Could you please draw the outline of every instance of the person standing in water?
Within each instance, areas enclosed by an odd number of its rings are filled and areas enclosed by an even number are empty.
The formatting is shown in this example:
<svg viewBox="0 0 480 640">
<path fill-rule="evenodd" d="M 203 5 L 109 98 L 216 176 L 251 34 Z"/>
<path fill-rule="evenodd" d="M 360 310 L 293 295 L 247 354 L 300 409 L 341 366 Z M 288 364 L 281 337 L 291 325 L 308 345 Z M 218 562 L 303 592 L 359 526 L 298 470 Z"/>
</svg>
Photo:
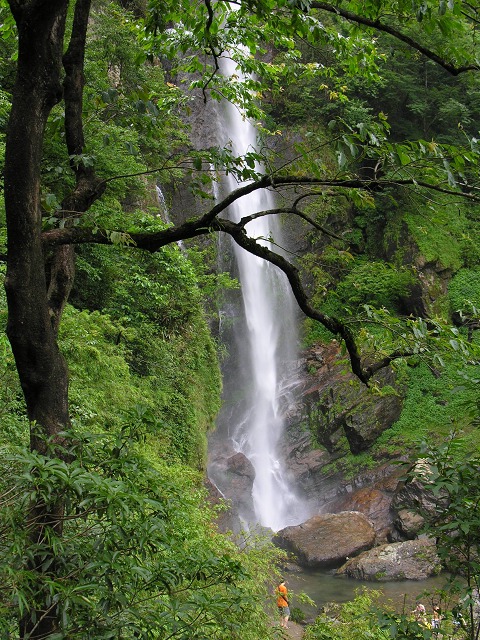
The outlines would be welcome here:
<svg viewBox="0 0 480 640">
<path fill-rule="evenodd" d="M 288 622 L 290 615 L 290 611 L 288 597 L 288 591 L 286 586 L 286 582 L 283 578 L 276 589 L 277 601 L 277 606 L 279 610 L 281 621 L 281 627 L 288 629 Z"/>
</svg>

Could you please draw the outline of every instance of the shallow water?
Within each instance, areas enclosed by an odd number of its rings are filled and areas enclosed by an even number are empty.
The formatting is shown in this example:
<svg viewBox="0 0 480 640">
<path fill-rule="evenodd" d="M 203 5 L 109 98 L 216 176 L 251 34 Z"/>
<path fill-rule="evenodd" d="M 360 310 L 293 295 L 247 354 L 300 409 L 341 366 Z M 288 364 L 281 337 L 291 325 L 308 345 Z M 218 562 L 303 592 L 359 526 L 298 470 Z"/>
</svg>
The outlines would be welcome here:
<svg viewBox="0 0 480 640">
<path fill-rule="evenodd" d="M 408 580 L 387 582 L 360 581 L 342 576 L 336 576 L 331 573 L 323 571 L 286 573 L 287 585 L 292 594 L 292 606 L 301 608 L 308 615 L 314 615 L 315 609 L 301 604 L 295 596 L 296 593 L 304 592 L 315 602 L 317 611 L 329 602 L 343 603 L 354 599 L 356 592 L 364 587 L 368 589 L 382 592 L 384 601 L 392 605 L 399 613 L 403 611 L 408 612 L 412 611 L 416 605 L 418 596 L 423 596 L 423 601 L 429 611 L 432 597 L 425 596 L 425 592 L 433 593 L 437 590 L 444 588 L 447 578 L 446 574 L 419 581 Z"/>
</svg>

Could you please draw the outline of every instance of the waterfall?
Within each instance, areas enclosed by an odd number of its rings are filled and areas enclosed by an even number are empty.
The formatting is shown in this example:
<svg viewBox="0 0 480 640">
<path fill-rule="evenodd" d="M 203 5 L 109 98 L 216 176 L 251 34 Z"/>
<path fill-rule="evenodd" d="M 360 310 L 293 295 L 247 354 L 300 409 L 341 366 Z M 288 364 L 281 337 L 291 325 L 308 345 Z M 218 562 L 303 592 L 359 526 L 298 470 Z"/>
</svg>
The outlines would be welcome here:
<svg viewBox="0 0 480 640">
<path fill-rule="evenodd" d="M 156 184 L 156 190 L 157 200 L 159 207 L 159 212 L 157 215 L 165 218 L 167 222 L 170 222 L 168 215 L 168 209 L 165 198 L 161 186 L 158 184 Z"/>
<path fill-rule="evenodd" d="M 157 202 L 159 207 L 159 211 L 156 215 L 162 219 L 168 224 L 172 223 L 171 221 L 167 204 L 163 191 L 160 185 L 157 182 L 156 187 Z M 182 240 L 178 240 L 176 244 L 183 252 L 184 248 L 184 244 Z"/>
<path fill-rule="evenodd" d="M 273 265 L 251 254 L 234 244 L 233 251 L 237 267 L 243 302 L 243 317 L 235 319 L 234 334 L 237 340 L 237 357 L 228 372 L 230 393 L 239 393 L 239 384 L 242 388 L 241 410 L 224 418 L 233 449 L 244 454 L 253 466 L 255 473 L 252 495 L 255 522 L 276 531 L 286 526 L 303 522 L 308 516 L 306 507 L 295 492 L 278 448 L 284 427 L 282 416 L 288 396 L 284 388 L 286 368 L 295 360 L 297 346 L 296 307 L 285 275 Z M 255 149 L 257 132 L 251 122 L 232 104 L 224 103 L 222 117 L 225 143 L 230 140 L 235 156 Z M 249 237 L 261 238 L 261 243 L 278 252 L 282 244 L 280 225 L 275 216 L 265 216 L 251 221 L 246 228 Z M 230 206 L 228 214 L 231 220 L 236 221 L 249 214 L 275 207 L 272 193 L 264 189 L 252 193 Z M 224 194 L 240 186 L 230 174 L 222 182 L 220 189 Z M 239 74 L 233 67 L 233 62 L 228 62 L 223 69 L 224 75 Z"/>
</svg>

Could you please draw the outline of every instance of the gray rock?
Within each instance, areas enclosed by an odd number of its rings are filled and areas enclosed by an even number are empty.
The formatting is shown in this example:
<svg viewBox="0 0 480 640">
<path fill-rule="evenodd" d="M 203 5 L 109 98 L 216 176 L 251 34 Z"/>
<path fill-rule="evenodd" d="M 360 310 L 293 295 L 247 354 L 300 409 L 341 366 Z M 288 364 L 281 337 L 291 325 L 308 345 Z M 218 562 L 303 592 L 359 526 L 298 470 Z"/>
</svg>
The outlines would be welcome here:
<svg viewBox="0 0 480 640">
<path fill-rule="evenodd" d="M 227 478 L 225 496 L 235 504 L 240 512 L 244 509 L 250 509 L 252 489 L 255 476 L 255 471 L 253 465 L 244 454 L 238 452 L 226 459 L 225 472 Z"/>
<path fill-rule="evenodd" d="M 324 514 L 316 515 L 300 525 L 287 527 L 281 530 L 274 536 L 273 541 L 276 545 L 294 554 L 299 564 L 308 568 L 316 568 L 338 566 L 348 557 L 359 553 L 372 547 L 375 542 L 375 532 L 372 525 L 365 515 L 358 512 L 344 512 L 336 514 Z"/>
<path fill-rule="evenodd" d="M 386 492 L 374 487 L 363 487 L 341 496 L 327 505 L 327 511 L 334 513 L 344 511 L 355 511 L 363 513 L 369 520 L 374 527 L 377 541 L 386 541 L 392 530 L 392 515 L 390 510 L 392 498 Z"/>
<path fill-rule="evenodd" d="M 398 513 L 403 510 L 408 510 L 415 513 L 433 516 L 437 513 L 439 504 L 445 506 L 448 499 L 447 493 L 443 492 L 434 493 L 430 487 L 430 475 L 431 471 L 429 466 L 424 459 L 419 459 L 413 468 L 413 473 L 410 480 L 399 485 L 392 502 L 392 506 L 396 509 Z"/>
<path fill-rule="evenodd" d="M 436 551 L 436 547 L 433 540 L 426 538 L 382 545 L 362 553 L 357 557 L 351 559 L 336 572 L 340 575 L 345 575 L 349 577 L 364 580 L 386 581 L 401 580 L 421 580 L 439 573 L 441 569 L 441 563 Z"/>
<path fill-rule="evenodd" d="M 219 530 L 224 533 L 231 531 L 235 531 L 237 528 L 238 514 L 235 510 L 230 501 L 226 500 L 225 498 L 214 484 L 210 480 L 206 479 L 204 485 L 209 493 L 207 494 L 209 503 L 215 508 L 218 508 L 222 504 L 222 509 L 217 509 L 216 514 L 215 521 Z"/>
<path fill-rule="evenodd" d="M 244 454 L 225 448 L 225 451 L 221 452 L 209 466 L 209 479 L 223 498 L 230 504 L 231 524 L 230 528 L 234 531 L 238 531 L 241 527 L 241 519 L 254 523 L 254 512 L 252 496 L 252 489 L 255 476 L 255 471 L 253 465 Z"/>
<path fill-rule="evenodd" d="M 406 538 L 411 540 L 416 538 L 418 534 L 425 522 L 424 518 L 420 515 L 408 509 L 400 509 L 394 521 L 395 526 Z"/>
</svg>

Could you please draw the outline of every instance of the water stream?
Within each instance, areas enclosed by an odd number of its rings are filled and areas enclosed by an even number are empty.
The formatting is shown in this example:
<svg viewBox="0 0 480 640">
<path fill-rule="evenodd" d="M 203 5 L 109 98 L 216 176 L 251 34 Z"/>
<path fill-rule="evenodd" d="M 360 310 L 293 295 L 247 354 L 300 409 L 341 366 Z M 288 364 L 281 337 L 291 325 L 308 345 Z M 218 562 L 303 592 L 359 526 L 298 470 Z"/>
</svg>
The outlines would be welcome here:
<svg viewBox="0 0 480 640">
<path fill-rule="evenodd" d="M 229 297 L 220 310 L 220 337 L 228 346 L 228 365 L 224 367 L 224 398 L 216 433 L 228 442 L 223 455 L 228 456 L 233 452 L 240 452 L 251 462 L 255 473 L 251 498 L 252 509 L 242 497 L 229 495 L 229 476 L 216 468 L 215 460 L 209 462 L 210 477 L 222 493 L 233 499 L 244 528 L 259 524 L 274 531 L 303 522 L 312 515 L 309 506 L 297 493 L 290 480 L 285 461 L 280 454 L 278 445 L 284 430 L 283 416 L 288 408 L 292 364 L 297 358 L 297 337 L 296 306 L 285 276 L 272 265 L 250 254 L 224 237 L 220 241 L 221 270 L 228 270 L 238 277 L 241 287 L 241 301 Z M 294 605 L 303 608 L 307 616 L 314 616 L 326 602 L 345 602 L 353 599 L 357 589 L 363 587 L 382 591 L 386 600 L 391 600 L 398 611 L 414 608 L 416 597 L 427 589 L 432 591 L 444 585 L 443 577 L 416 582 L 369 583 L 336 576 L 326 571 L 303 571 L 287 575 Z M 220 125 L 224 145 L 231 142 L 234 153 L 240 155 L 256 148 L 257 130 L 235 106 L 224 103 Z M 281 227 L 273 215 L 252 220 L 247 226 L 248 236 L 258 238 L 266 246 L 276 251 L 283 246 Z M 228 214 L 231 220 L 238 221 L 244 216 L 274 208 L 275 204 L 272 192 L 261 190 L 251 194 L 229 207 Z M 232 176 L 226 176 L 218 186 L 216 195 L 218 199 L 240 186 Z M 301 606 L 295 595 L 302 591 L 306 593 L 317 603 L 315 607 Z M 239 74 L 231 62 L 225 64 L 223 71 L 225 75 Z"/>
<path fill-rule="evenodd" d="M 307 616 L 314 616 L 325 605 L 332 602 L 343 603 L 353 600 L 358 592 L 363 589 L 381 592 L 381 602 L 387 603 L 399 613 L 412 611 L 416 604 L 417 598 L 421 598 L 425 605 L 433 598 L 435 599 L 435 594 L 445 588 L 446 578 L 445 574 L 417 581 L 411 580 L 380 582 L 358 580 L 336 575 L 332 572 L 326 571 L 304 571 L 287 574 L 287 585 L 292 595 L 291 599 L 293 606 L 301 608 Z M 296 595 L 305 592 L 315 603 L 315 607 L 303 604 Z"/>
<path fill-rule="evenodd" d="M 253 465 L 255 472 L 252 495 L 256 523 L 276 531 L 288 525 L 297 524 L 305 520 L 309 514 L 290 483 L 284 462 L 279 455 L 277 446 L 283 430 L 282 407 L 284 411 L 288 396 L 283 388 L 286 371 L 296 356 L 297 343 L 296 308 L 285 276 L 276 267 L 234 245 L 233 250 L 243 303 L 242 317 L 237 317 L 234 334 L 237 341 L 237 357 L 228 374 L 238 381 L 242 381 L 242 410 L 227 418 L 235 423 L 229 425 L 228 436 L 235 451 L 243 453 Z M 240 155 L 256 148 L 257 130 L 233 104 L 224 103 L 222 125 L 225 141 L 230 140 L 235 154 Z M 231 220 L 238 221 L 242 216 L 274 208 L 273 194 L 264 189 L 251 194 L 230 206 L 228 214 Z M 282 244 L 280 225 L 273 215 L 252 220 L 247 226 L 248 235 L 259 239 L 265 245 L 278 251 Z M 225 177 L 220 187 L 220 192 L 227 193 L 240 186 L 231 175 Z M 224 75 L 239 75 L 232 61 L 226 61 L 223 70 Z M 238 386 L 234 384 L 231 389 L 238 391 Z"/>
</svg>

